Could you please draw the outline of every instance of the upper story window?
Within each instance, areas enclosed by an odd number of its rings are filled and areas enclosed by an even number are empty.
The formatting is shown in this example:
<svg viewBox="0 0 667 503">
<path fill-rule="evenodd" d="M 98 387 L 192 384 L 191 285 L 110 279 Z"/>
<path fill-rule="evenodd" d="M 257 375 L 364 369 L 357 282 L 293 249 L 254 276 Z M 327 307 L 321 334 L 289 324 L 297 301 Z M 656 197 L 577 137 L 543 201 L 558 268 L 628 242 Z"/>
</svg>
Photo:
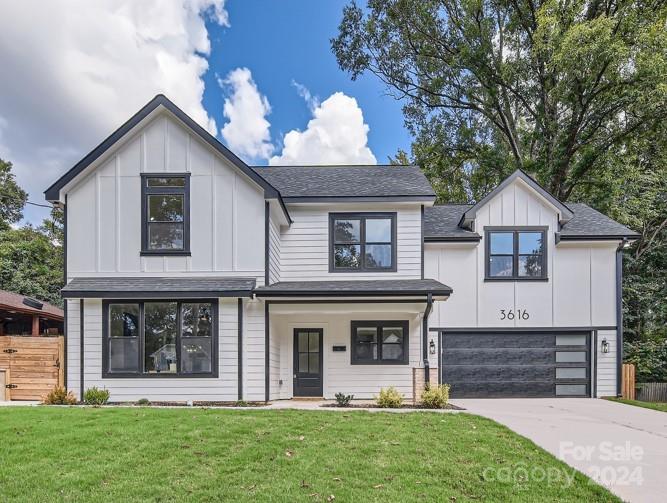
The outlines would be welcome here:
<svg viewBox="0 0 667 503">
<path fill-rule="evenodd" d="M 330 218 L 330 272 L 391 272 L 396 271 L 396 213 L 331 213 Z"/>
<path fill-rule="evenodd" d="M 189 174 L 143 174 L 141 178 L 142 184 L 142 254 L 155 254 L 159 255 L 174 254 L 189 254 L 190 249 L 189 194 L 190 183 Z"/>
<path fill-rule="evenodd" d="M 485 227 L 486 239 L 486 280 L 542 280 L 547 279 L 547 227 L 521 227 L 517 228 L 497 227 Z"/>
</svg>

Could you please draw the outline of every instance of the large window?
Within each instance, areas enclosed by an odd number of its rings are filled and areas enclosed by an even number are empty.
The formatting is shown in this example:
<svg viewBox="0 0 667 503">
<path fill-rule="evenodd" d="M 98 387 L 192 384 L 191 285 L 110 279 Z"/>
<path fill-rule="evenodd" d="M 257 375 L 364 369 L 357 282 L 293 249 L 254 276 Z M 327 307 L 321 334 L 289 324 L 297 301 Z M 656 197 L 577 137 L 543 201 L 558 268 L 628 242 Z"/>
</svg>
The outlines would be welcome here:
<svg viewBox="0 0 667 503">
<path fill-rule="evenodd" d="M 351 364 L 408 364 L 408 343 L 409 321 L 351 321 L 351 328 Z"/>
<path fill-rule="evenodd" d="M 486 280 L 539 280 L 547 278 L 547 268 L 546 251 L 547 235 L 546 228 L 541 227 L 537 228 L 486 228 Z"/>
<path fill-rule="evenodd" d="M 171 254 L 189 254 L 189 174 L 163 174 L 142 174 L 142 254 L 156 254 L 160 255 Z"/>
<path fill-rule="evenodd" d="M 111 377 L 166 376 L 205 376 L 209 377 L 217 375 L 216 355 L 217 335 L 216 321 L 217 303 L 209 301 L 158 301 L 137 302 L 131 301 L 107 301 L 104 306 L 104 345 L 105 376 Z"/>
<path fill-rule="evenodd" d="M 371 272 L 396 271 L 396 213 L 338 213 L 330 215 L 330 272 L 357 272 L 362 271 Z"/>
</svg>

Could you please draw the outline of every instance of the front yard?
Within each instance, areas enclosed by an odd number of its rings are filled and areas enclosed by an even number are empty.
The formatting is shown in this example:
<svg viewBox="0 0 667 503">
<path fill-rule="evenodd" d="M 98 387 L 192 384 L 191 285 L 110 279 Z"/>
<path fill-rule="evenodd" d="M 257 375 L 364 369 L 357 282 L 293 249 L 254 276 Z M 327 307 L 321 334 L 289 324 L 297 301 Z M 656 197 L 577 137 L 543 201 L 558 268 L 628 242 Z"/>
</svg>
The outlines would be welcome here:
<svg viewBox="0 0 667 503">
<path fill-rule="evenodd" d="M 0 501 L 340 501 L 619 501 L 613 496 L 527 440 L 490 420 L 466 414 L 279 411 L 250 411 L 202 409 L 0 407 Z"/>
<path fill-rule="evenodd" d="M 609 398 L 609 400 L 624 404 L 636 406 L 650 409 L 665 412 L 667 412 L 667 403 L 657 402 L 648 402 L 635 400 L 631 400 L 619 398 Z"/>
</svg>

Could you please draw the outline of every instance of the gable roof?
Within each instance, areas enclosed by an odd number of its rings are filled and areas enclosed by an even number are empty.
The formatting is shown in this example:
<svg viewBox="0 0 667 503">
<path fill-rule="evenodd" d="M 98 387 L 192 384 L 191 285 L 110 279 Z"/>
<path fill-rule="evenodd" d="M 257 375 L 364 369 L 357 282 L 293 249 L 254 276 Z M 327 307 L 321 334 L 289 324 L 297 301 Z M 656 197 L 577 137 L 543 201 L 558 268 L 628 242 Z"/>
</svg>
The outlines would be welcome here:
<svg viewBox="0 0 667 503">
<path fill-rule="evenodd" d="M 522 170 L 518 169 L 504 180 L 493 190 L 464 213 L 461 219 L 460 226 L 468 227 L 474 219 L 477 211 L 485 205 L 498 194 L 517 179 L 520 179 L 534 190 L 558 210 L 560 217 L 559 219 L 561 223 L 565 223 L 572 218 L 573 214 L 569 208 L 545 189 L 535 180 Z"/>
<path fill-rule="evenodd" d="M 568 207 L 573 213 L 572 217 L 567 223 L 563 224 L 558 235 L 558 240 L 604 240 L 637 239 L 639 235 L 630 229 L 583 203 L 569 203 Z M 481 235 L 463 228 L 459 224 L 464 213 L 470 209 L 473 205 L 453 204 L 445 204 L 425 208 L 424 219 L 424 241 L 429 242 L 468 241 L 480 241 Z"/>
<path fill-rule="evenodd" d="M 286 202 L 317 202 L 353 200 L 358 201 L 373 201 L 379 199 L 389 201 L 413 201 L 417 200 L 434 201 L 436 196 L 432 186 L 417 166 L 369 165 L 367 166 L 288 166 L 254 167 L 253 170 L 278 189 Z"/>
<path fill-rule="evenodd" d="M 288 216 L 279 192 L 267 180 L 260 176 L 212 135 L 198 124 L 164 95 L 158 94 L 135 114 L 55 182 L 44 192 L 46 199 L 51 202 L 56 202 L 60 200 L 60 191 L 80 174 L 89 166 L 106 153 L 112 146 L 150 114 L 159 107 L 163 107 L 170 112 L 201 139 L 213 148 L 258 185 L 263 188 L 267 199 L 278 199 L 287 217 Z"/>
</svg>

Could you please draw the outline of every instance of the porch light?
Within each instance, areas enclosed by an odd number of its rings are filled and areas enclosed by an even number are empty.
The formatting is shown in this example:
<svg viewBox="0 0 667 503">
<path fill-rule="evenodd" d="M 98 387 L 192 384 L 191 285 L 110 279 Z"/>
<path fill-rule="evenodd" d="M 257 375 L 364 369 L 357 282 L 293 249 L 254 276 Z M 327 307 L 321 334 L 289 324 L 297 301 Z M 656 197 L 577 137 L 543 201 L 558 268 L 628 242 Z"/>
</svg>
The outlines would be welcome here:
<svg viewBox="0 0 667 503">
<path fill-rule="evenodd" d="M 602 353 L 609 353 L 610 349 L 610 345 L 606 338 L 604 338 L 601 342 L 601 347 Z"/>
<path fill-rule="evenodd" d="M 435 343 L 433 339 L 431 339 L 429 343 L 429 351 L 430 355 L 435 355 L 436 353 L 436 347 Z"/>
</svg>

